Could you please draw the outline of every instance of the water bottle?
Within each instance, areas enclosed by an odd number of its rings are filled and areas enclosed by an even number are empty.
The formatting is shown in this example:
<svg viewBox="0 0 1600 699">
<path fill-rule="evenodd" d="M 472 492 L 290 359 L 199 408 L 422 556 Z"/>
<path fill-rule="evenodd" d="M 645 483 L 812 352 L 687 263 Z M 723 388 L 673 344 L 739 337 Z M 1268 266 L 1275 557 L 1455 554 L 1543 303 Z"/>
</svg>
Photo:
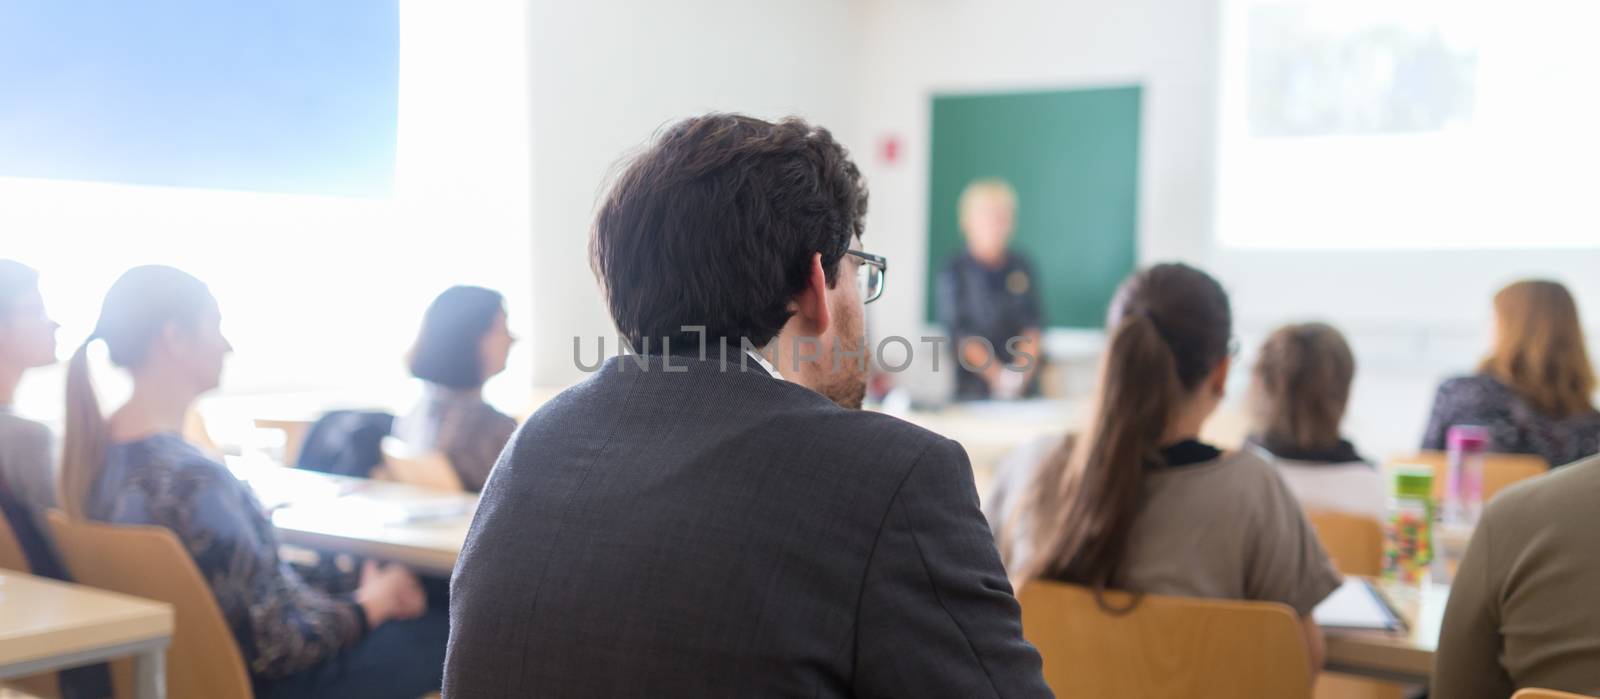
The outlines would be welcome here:
<svg viewBox="0 0 1600 699">
<path fill-rule="evenodd" d="M 1483 502 L 1483 468 L 1489 440 L 1487 429 L 1471 425 L 1457 425 L 1450 428 L 1447 434 L 1447 480 L 1443 513 L 1443 523 L 1452 526 L 1474 526 L 1481 514 Z"/>
</svg>

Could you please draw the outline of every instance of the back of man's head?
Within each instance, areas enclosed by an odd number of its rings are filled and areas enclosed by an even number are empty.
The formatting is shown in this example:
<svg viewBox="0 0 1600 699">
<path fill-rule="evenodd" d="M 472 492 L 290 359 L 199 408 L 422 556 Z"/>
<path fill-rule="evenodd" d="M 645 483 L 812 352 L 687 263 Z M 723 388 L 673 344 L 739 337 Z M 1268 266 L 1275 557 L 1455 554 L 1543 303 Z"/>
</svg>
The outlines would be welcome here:
<svg viewBox="0 0 1600 699">
<path fill-rule="evenodd" d="M 704 341 L 765 346 L 791 318 L 790 300 L 804 289 L 814 254 L 820 254 L 829 288 L 836 284 L 840 259 L 862 231 L 868 195 L 857 167 L 828 131 L 793 117 L 774 123 L 740 115 L 712 114 L 686 119 L 670 127 L 623 169 L 600 207 L 591 241 L 592 265 L 604 289 L 614 322 L 636 351 L 660 352 L 666 339 L 676 352 L 696 348 L 703 335 L 683 327 L 704 326 Z"/>
</svg>

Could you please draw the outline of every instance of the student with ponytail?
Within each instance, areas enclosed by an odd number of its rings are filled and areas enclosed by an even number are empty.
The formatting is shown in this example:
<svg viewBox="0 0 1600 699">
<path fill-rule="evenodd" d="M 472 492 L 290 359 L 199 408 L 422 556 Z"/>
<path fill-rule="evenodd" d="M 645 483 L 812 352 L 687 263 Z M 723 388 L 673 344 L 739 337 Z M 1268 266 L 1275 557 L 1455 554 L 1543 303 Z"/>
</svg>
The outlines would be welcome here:
<svg viewBox="0 0 1600 699">
<path fill-rule="evenodd" d="M 1295 499 L 1272 466 L 1252 450 L 1225 453 L 1198 440 L 1200 428 L 1222 400 L 1232 356 L 1231 308 L 1225 292 L 1211 276 L 1182 264 L 1162 264 L 1138 272 L 1119 287 L 1108 312 L 1108 337 L 1093 416 L 1084 433 L 1057 442 L 1031 462 L 1008 458 L 987 507 L 1014 585 L 1033 579 L 1065 581 L 1098 590 L 1280 602 L 1291 607 L 1302 617 L 1313 671 L 1321 665 L 1322 641 L 1310 613 L 1340 582 Z"/>
<path fill-rule="evenodd" d="M 70 516 L 112 523 L 166 526 L 183 542 L 214 593 L 251 672 L 258 697 L 415 697 L 439 689 L 448 624 L 444 609 L 429 610 L 416 577 L 401 567 L 367 563 L 357 590 L 343 595 L 309 587 L 278 555 L 278 536 L 253 494 L 223 467 L 181 437 L 184 416 L 197 398 L 218 385 L 224 358 L 232 350 L 220 331 L 221 313 L 207 287 L 194 277 L 171 267 L 147 266 L 128 270 L 109 290 L 93 334 L 72 356 L 67 383 L 67 412 L 60 486 L 62 505 Z M 106 418 L 101 412 L 90 378 L 89 350 L 96 341 L 104 342 L 112 363 L 133 375 L 133 390 L 127 402 Z"/>
</svg>

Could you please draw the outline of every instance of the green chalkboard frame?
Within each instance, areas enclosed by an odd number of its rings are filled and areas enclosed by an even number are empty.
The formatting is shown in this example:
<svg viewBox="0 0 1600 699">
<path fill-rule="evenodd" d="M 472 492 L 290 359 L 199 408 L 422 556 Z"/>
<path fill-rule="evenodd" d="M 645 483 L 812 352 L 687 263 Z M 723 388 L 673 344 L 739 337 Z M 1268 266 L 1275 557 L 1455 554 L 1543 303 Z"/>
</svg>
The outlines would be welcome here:
<svg viewBox="0 0 1600 699">
<path fill-rule="evenodd" d="M 995 93 L 936 94 L 932 98 L 928 217 L 928 268 L 925 309 L 928 322 L 937 323 L 936 287 L 940 269 L 965 246 L 958 224 L 957 202 L 964 187 L 974 179 L 996 177 L 1009 181 L 1018 193 L 1017 229 L 1012 246 L 1032 258 L 1049 327 L 1103 328 L 1105 309 L 1117 285 L 1135 268 L 1137 258 L 1138 196 L 1142 87 L 1134 84 L 1089 88 Z"/>
</svg>

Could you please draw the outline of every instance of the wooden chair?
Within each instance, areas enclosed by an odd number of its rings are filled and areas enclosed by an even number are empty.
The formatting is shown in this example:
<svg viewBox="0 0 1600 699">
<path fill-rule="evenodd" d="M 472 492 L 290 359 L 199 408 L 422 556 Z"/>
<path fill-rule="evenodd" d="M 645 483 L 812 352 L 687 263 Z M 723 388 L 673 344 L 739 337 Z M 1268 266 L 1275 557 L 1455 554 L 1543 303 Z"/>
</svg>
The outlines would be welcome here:
<svg viewBox="0 0 1600 699">
<path fill-rule="evenodd" d="M 1046 681 L 1058 696 L 1207 698 L 1214 697 L 1270 697 L 1307 699 L 1312 695 L 1309 663 L 1300 622 L 1290 608 L 1281 604 L 1147 595 L 1130 612 L 1119 614 L 1102 610 L 1091 591 L 1080 586 L 1036 581 L 1026 584 L 1019 594 L 1025 635 L 1042 654 Z M 1110 591 L 1106 601 L 1119 609 L 1128 605 L 1130 595 Z"/>
<path fill-rule="evenodd" d="M 257 418 L 252 422 L 257 430 L 276 430 L 282 432 L 284 439 L 282 462 L 285 466 L 294 466 L 297 462 L 300 453 L 314 420 L 296 419 Z"/>
<path fill-rule="evenodd" d="M 382 442 L 384 461 L 381 474 L 388 479 L 423 487 L 462 493 L 464 487 L 459 476 L 443 454 L 435 451 L 420 451 L 412 448 L 404 442 L 394 437 L 385 437 Z"/>
<path fill-rule="evenodd" d="M 1518 691 L 1513 695 L 1512 699 L 1598 699 L 1589 695 L 1583 695 L 1564 691 L 1532 688 L 1525 688 Z"/>
<path fill-rule="evenodd" d="M 1502 489 L 1519 481 L 1542 475 L 1550 470 L 1550 465 L 1539 455 L 1490 453 L 1485 455 L 1483 477 L 1483 496 L 1486 503 Z M 1392 460 L 1391 466 L 1398 464 L 1419 464 L 1432 468 L 1434 473 L 1434 498 L 1442 498 L 1447 482 L 1448 454 L 1441 451 L 1422 451 L 1404 458 Z"/>
<path fill-rule="evenodd" d="M 0 569 L 7 569 L 27 573 L 31 572 L 31 568 L 28 562 L 18 539 L 6 516 L 0 515 Z"/>
<path fill-rule="evenodd" d="M 1384 541 L 1383 524 L 1369 517 L 1327 511 L 1306 513 L 1316 532 L 1319 540 L 1341 573 L 1348 575 L 1365 576 L 1377 576 L 1381 574 Z"/>
<path fill-rule="evenodd" d="M 174 607 L 175 625 L 172 641 L 166 655 L 168 696 L 174 699 L 251 698 L 253 691 L 248 672 L 233 635 L 209 587 L 180 541 L 166 528 L 150 526 L 118 526 L 71 519 L 59 510 L 48 514 L 52 530 L 68 569 L 77 581 L 90 586 L 167 603 Z M 113 680 L 119 697 L 132 697 L 132 670 L 130 661 L 113 662 Z"/>
</svg>

